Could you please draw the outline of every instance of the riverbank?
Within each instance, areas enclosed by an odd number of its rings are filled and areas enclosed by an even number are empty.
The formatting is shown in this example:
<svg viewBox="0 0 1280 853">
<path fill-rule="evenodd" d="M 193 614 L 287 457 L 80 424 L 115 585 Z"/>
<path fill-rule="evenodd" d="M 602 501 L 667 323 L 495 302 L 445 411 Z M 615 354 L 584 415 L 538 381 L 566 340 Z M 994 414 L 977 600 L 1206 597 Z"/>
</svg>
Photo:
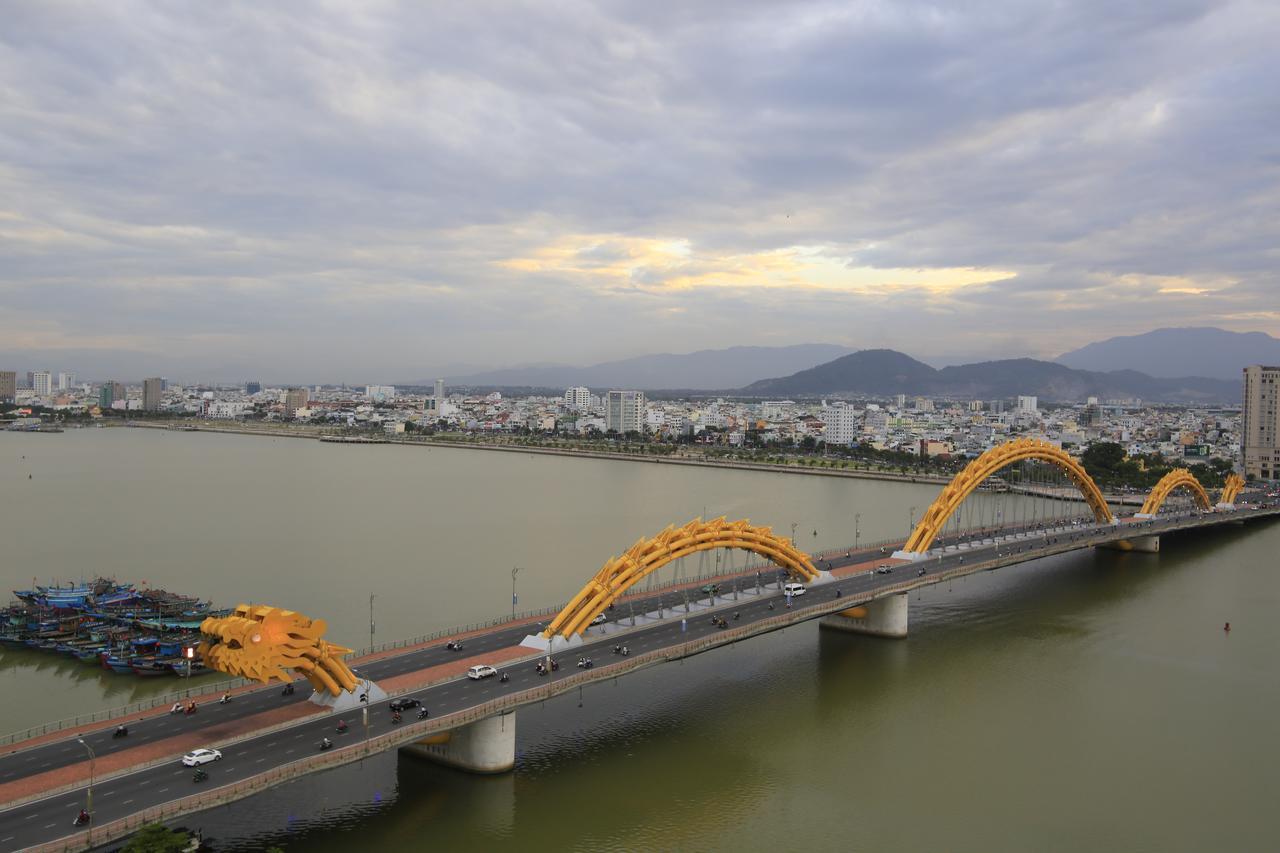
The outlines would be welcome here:
<svg viewBox="0 0 1280 853">
<path fill-rule="evenodd" d="M 354 441 L 341 441 L 319 429 L 306 427 L 268 427 L 226 426 L 211 422 L 202 422 L 176 427 L 166 423 L 129 422 L 126 426 L 150 429 L 215 432 L 274 437 L 315 439 L 335 443 L 372 443 L 431 448 L 456 448 L 631 462 L 635 463 L 674 465 L 846 478 L 945 485 L 951 478 L 925 474 L 904 474 L 891 471 L 859 468 L 847 469 L 825 468 L 732 460 L 619 453 L 584 449 L 499 444 L 487 442 L 419 437 L 390 436 L 374 440 Z"/>
</svg>

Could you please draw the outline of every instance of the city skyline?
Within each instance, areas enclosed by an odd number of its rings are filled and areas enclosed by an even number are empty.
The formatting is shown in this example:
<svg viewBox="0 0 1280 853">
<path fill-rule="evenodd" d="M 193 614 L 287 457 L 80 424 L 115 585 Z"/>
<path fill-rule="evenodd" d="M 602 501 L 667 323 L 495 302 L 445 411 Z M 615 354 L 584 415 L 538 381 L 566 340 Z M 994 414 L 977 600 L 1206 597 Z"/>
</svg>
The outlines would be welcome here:
<svg viewBox="0 0 1280 853">
<path fill-rule="evenodd" d="M 1275 136 L 1278 11 L 1265 3 L 1189 2 L 1117 11 L 1112 4 L 985 4 L 962 11 L 928 4 L 704 4 L 665 15 L 644 4 L 607 7 L 552 4 L 429 10 L 407 5 L 297 10 L 244 4 L 178 10 L 145 3 L 80 8 L 18 3 L 4 34 L 0 213 L 0 327 L 6 364 L 71 366 L 82 376 L 177 374 L 225 379 L 252 376 L 403 381 L 406 364 L 425 374 L 538 362 L 589 364 L 648 353 L 823 341 L 858 348 L 891 347 L 939 361 L 1055 355 L 1097 339 L 1165 326 L 1207 325 L 1280 334 L 1273 265 L 1278 199 L 1270 141 Z"/>
</svg>

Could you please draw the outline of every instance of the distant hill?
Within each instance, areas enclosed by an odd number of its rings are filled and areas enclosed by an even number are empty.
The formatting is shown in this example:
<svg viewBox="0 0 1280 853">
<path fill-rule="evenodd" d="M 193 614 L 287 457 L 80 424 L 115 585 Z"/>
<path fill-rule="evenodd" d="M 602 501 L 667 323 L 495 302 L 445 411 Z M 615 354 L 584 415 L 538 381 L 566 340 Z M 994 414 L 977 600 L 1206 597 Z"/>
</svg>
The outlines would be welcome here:
<svg viewBox="0 0 1280 853">
<path fill-rule="evenodd" d="M 1086 370 L 1134 370 L 1156 377 L 1203 376 L 1218 379 L 1240 381 L 1242 367 L 1253 364 L 1280 364 L 1280 340 L 1262 332 L 1238 333 L 1212 327 L 1190 327 L 1186 328 L 1162 328 L 1140 335 L 1116 337 L 1093 343 L 1059 356 L 1056 361 L 1069 367 Z"/>
<path fill-rule="evenodd" d="M 752 396 L 814 396 L 845 393 L 876 396 L 909 395 L 946 395 L 973 399 L 1006 398 L 1024 394 L 1055 402 L 1075 402 L 1090 396 L 1105 398 L 1137 397 L 1151 401 L 1216 403 L 1239 401 L 1240 382 L 1197 377 L 1156 378 L 1134 371 L 1097 372 L 1076 370 L 1057 363 L 1028 359 L 1013 359 L 953 366 L 937 370 L 900 352 L 884 349 L 859 351 L 786 377 L 758 381 L 743 388 L 741 393 Z"/>
<path fill-rule="evenodd" d="M 669 389 L 711 390 L 737 388 L 763 375 L 785 375 L 823 362 L 852 351 L 848 347 L 826 344 L 802 344 L 782 347 L 761 347 L 743 346 L 717 350 L 704 350 L 686 354 L 656 354 L 580 367 L 557 365 L 494 370 L 447 378 L 450 385 L 551 388 L 561 388 L 582 385 L 590 388 Z"/>
</svg>

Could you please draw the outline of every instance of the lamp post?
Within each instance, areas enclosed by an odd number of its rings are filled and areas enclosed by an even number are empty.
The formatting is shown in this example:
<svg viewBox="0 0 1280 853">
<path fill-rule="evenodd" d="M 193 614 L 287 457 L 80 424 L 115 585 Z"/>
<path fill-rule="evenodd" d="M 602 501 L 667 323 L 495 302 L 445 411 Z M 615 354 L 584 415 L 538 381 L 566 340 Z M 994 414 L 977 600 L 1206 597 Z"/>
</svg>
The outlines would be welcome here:
<svg viewBox="0 0 1280 853">
<path fill-rule="evenodd" d="M 82 738 L 78 737 L 77 741 L 86 748 L 90 761 L 90 775 L 89 784 L 87 789 L 86 808 L 86 812 L 89 816 L 88 828 L 85 842 L 91 846 L 92 830 L 92 797 L 95 774 L 96 755 L 91 746 Z"/>
<path fill-rule="evenodd" d="M 914 514 L 917 508 L 915 505 L 910 507 L 909 524 L 907 534 L 909 538 L 914 527 Z"/>
<path fill-rule="evenodd" d="M 855 550 L 857 552 L 860 535 L 860 513 L 855 513 Z"/>
<path fill-rule="evenodd" d="M 512 618 L 514 622 L 515 617 L 517 597 L 516 592 L 516 577 L 521 568 L 522 567 L 513 567 L 511 571 L 512 585 Z"/>
<path fill-rule="evenodd" d="M 791 543 L 794 549 L 796 545 L 796 541 L 795 534 L 798 523 L 793 521 L 791 524 Z"/>
<path fill-rule="evenodd" d="M 370 642 L 370 654 L 372 654 L 374 650 L 375 622 L 374 621 L 374 603 L 375 595 L 371 594 L 369 597 L 369 609 L 370 615 L 369 620 Z"/>
</svg>

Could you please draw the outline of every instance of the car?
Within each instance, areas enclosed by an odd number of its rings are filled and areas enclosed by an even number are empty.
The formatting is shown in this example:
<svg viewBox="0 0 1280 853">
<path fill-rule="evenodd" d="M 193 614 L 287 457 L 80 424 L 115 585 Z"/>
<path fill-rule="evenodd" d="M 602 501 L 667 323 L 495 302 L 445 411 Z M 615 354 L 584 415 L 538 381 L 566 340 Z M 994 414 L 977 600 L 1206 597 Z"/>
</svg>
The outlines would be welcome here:
<svg viewBox="0 0 1280 853">
<path fill-rule="evenodd" d="M 797 583 L 787 583 L 783 589 L 785 594 L 793 597 L 796 596 L 805 594 L 807 592 L 807 588 L 803 584 Z"/>
<path fill-rule="evenodd" d="M 409 697 L 403 697 L 394 700 L 388 704 L 389 710 L 395 712 L 408 710 L 420 706 L 421 702 L 417 699 Z"/>
<path fill-rule="evenodd" d="M 600 613 L 591 621 L 590 625 L 599 625 L 604 623 L 607 621 L 607 617 L 605 613 Z"/>
<path fill-rule="evenodd" d="M 884 564 L 875 569 L 876 574 L 889 574 L 893 572 L 893 567 L 887 564 Z"/>
<path fill-rule="evenodd" d="M 497 671 L 495 667 L 484 664 L 472 666 L 467 672 L 467 677 L 473 680 L 478 680 L 497 675 Z"/>
<path fill-rule="evenodd" d="M 200 748 L 192 751 L 183 756 L 182 763 L 186 766 L 190 767 L 197 766 L 222 759 L 222 753 L 215 749 Z"/>
<path fill-rule="evenodd" d="M 720 585 L 717 583 L 709 583 L 701 586 L 701 592 L 705 594 L 718 594 L 720 590 Z"/>
</svg>

